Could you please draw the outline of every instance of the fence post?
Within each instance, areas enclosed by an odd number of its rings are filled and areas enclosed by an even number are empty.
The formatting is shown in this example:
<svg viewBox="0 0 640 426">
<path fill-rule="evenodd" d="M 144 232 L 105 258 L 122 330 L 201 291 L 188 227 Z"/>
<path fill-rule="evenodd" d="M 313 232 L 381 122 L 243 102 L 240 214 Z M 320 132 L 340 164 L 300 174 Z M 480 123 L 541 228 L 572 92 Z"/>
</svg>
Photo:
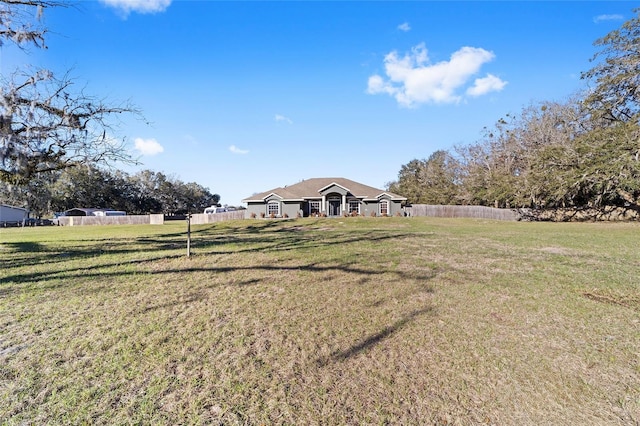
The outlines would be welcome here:
<svg viewBox="0 0 640 426">
<path fill-rule="evenodd" d="M 191 240 L 191 231 L 190 227 L 191 223 L 191 213 L 188 213 L 187 216 L 187 256 L 189 259 L 191 252 L 190 254 Z"/>
</svg>

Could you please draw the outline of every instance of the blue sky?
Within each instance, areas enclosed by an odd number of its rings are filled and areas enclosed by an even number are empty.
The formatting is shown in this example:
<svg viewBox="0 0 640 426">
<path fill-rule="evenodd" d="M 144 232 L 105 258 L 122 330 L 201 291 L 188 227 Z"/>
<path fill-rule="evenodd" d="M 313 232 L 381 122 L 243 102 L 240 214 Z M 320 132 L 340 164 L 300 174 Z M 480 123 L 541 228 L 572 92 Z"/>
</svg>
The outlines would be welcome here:
<svg viewBox="0 0 640 426">
<path fill-rule="evenodd" d="M 76 2 L 73 7 L 45 10 L 44 23 L 49 29 L 47 50 L 24 53 L 5 45 L 0 64 L 3 74 L 25 62 L 64 73 L 68 70 L 85 92 L 117 102 L 128 100 L 139 107 L 150 124 L 125 116 L 116 136 L 126 137 L 133 156 L 140 159 L 142 166 L 125 168 L 129 172 L 147 168 L 202 185 L 221 195 L 223 204 L 237 205 L 252 194 L 314 177 L 344 177 L 380 188 L 396 178 L 401 166 L 416 158 L 427 158 L 436 150 L 472 143 L 480 138 L 483 130 L 508 113 L 516 113 L 533 102 L 565 99 L 586 86 L 579 74 L 594 65 L 588 61 L 596 51 L 592 43 L 633 16 L 634 2 L 598 1 L 533 2 L 331 1 L 268 1 L 99 0 Z"/>
</svg>

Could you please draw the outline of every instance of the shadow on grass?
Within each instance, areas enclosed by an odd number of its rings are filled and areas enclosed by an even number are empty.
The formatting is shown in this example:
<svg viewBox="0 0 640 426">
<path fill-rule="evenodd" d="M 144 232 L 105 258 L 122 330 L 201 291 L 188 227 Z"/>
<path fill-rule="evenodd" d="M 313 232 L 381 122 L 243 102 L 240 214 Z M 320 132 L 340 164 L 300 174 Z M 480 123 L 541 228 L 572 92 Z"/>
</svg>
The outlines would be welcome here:
<svg viewBox="0 0 640 426">
<path fill-rule="evenodd" d="M 68 260 L 94 258 L 106 254 L 128 255 L 133 254 L 183 250 L 182 255 L 186 254 L 186 227 L 184 231 L 159 234 L 152 236 L 86 239 L 82 238 L 44 243 L 28 242 L 10 242 L 2 243 L 11 259 L 1 262 L 4 271 L 15 268 L 53 263 L 62 264 Z M 211 248 L 235 247 L 233 250 L 220 251 L 216 249 L 215 254 L 264 251 L 270 248 L 288 249 L 313 240 L 316 236 L 305 237 L 301 230 L 315 230 L 321 225 L 316 222 L 308 222 L 302 227 L 275 221 L 264 221 L 246 226 L 219 226 L 222 222 L 217 224 L 201 225 L 192 231 L 192 252 L 196 255 L 204 250 L 210 250 L 205 254 L 211 254 Z M 10 281 L 10 277 L 4 279 L 0 274 L 0 284 L 4 280 Z M 166 255 L 167 259 L 175 255 Z"/>
<path fill-rule="evenodd" d="M 354 266 L 350 263 L 324 266 L 312 263 L 290 266 L 256 265 L 233 267 L 194 267 L 163 269 L 137 272 L 142 275 L 155 275 L 193 273 L 207 272 L 217 274 L 245 271 L 296 271 L 317 272 L 338 271 L 342 273 L 350 273 L 371 276 L 393 273 L 400 279 L 429 280 L 433 278 L 433 274 L 398 271 L 390 271 L 383 269 L 368 269 Z M 69 280 L 76 278 L 90 279 L 105 278 L 114 278 L 136 274 L 135 272 L 119 270 L 111 272 L 93 271 L 93 269 L 101 269 L 107 267 L 133 265 L 166 258 L 148 259 L 125 262 L 109 265 L 101 265 L 89 268 L 76 268 L 72 270 L 32 273 L 8 277 L 14 283 L 28 283 L 36 281 L 40 282 L 55 279 L 55 283 L 48 285 L 39 285 L 37 289 L 53 289 L 68 286 Z M 259 283 L 260 279 L 251 279 L 250 281 L 239 283 L 233 283 L 233 285 L 251 285 Z M 4 288 L 0 287 L 0 296 L 6 295 L 18 289 Z M 172 256 L 177 259 L 182 256 Z"/>
<path fill-rule="evenodd" d="M 35 242 L 1 242 L 0 246 L 3 252 L 3 257 L 0 261 L 0 283 L 4 282 L 3 281 L 1 272 L 13 267 L 28 266 L 37 262 L 36 258 L 43 259 L 42 253 L 46 251 L 46 247 L 42 244 Z"/>
<path fill-rule="evenodd" d="M 86 240 L 76 241 L 66 241 L 60 247 L 49 247 L 34 243 L 14 243 L 14 252 L 29 253 L 27 257 L 15 257 L 10 260 L 0 276 L 0 284 L 40 282 L 48 280 L 63 280 L 76 277 L 111 277 L 132 274 L 131 270 L 123 272 L 120 267 L 156 261 L 184 257 L 182 250 L 186 249 L 185 235 L 181 233 L 167 233 L 152 237 L 128 238 L 105 240 Z M 413 236 L 412 234 L 381 230 L 353 230 L 325 232 L 327 223 L 321 223 L 325 228 L 317 228 L 320 224 L 316 222 L 306 223 L 304 227 L 267 221 L 245 227 L 219 229 L 212 226 L 193 231 L 192 251 L 206 255 L 250 253 L 319 248 L 339 245 L 343 246 L 365 242 L 380 242 L 391 239 L 395 240 Z M 226 272 L 245 269 L 254 270 L 277 270 L 290 269 L 314 271 L 333 269 L 370 275 L 388 272 L 383 270 L 371 270 L 352 267 L 350 263 L 343 263 L 338 266 L 319 266 L 312 263 L 288 268 L 274 266 L 258 265 L 246 267 L 226 267 L 163 269 L 158 271 L 140 273 L 176 273 L 209 271 L 214 272 Z M 11 271 L 24 267 L 51 263 L 56 265 L 44 271 L 11 273 Z M 118 256 L 122 261 L 105 263 L 100 261 L 102 255 Z M 79 259 L 88 261 L 86 265 L 70 267 L 68 262 Z M 135 255 L 143 255 L 143 259 L 129 259 Z M 114 272 L 102 270 L 110 268 L 120 269 Z M 7 292 L 0 288 L 0 294 Z"/>
<path fill-rule="evenodd" d="M 3 243 L 10 249 L 5 252 L 12 258 L 3 262 L 3 270 L 39 265 L 52 264 L 58 264 L 62 265 L 66 262 L 71 260 L 95 258 L 105 254 L 117 254 L 126 255 L 136 253 L 148 253 L 180 249 L 186 245 L 182 241 L 167 239 L 148 240 L 144 238 L 137 239 L 121 238 L 115 238 L 106 240 L 102 239 L 70 241 L 56 244 L 26 243 Z M 168 254 L 167 258 L 174 257 Z M 2 276 L 0 276 L 0 282 L 2 282 Z"/>
<path fill-rule="evenodd" d="M 331 226 L 334 219 L 325 219 L 299 225 L 292 223 L 285 227 L 272 225 L 251 226 L 216 235 L 217 236 L 194 240 L 192 247 L 196 253 L 205 252 L 202 254 L 225 254 L 312 249 L 340 245 L 383 242 L 387 240 L 400 240 L 406 238 L 414 238 L 416 234 L 409 232 L 401 232 L 396 229 L 387 230 L 383 229 L 336 228 Z"/>
<path fill-rule="evenodd" d="M 346 350 L 342 351 L 337 351 L 333 353 L 327 358 L 317 360 L 317 364 L 322 367 L 334 362 L 344 361 L 366 351 L 372 347 L 378 344 L 400 330 L 407 324 L 415 319 L 416 317 L 424 315 L 433 311 L 433 307 L 426 307 L 412 312 L 393 324 L 355 344 Z"/>
<path fill-rule="evenodd" d="M 35 272 L 5 276 L 0 275 L 0 297 L 10 294 L 18 290 L 17 286 L 12 286 L 9 284 L 28 284 L 34 282 L 53 281 L 84 277 L 95 278 L 113 276 L 109 273 L 95 272 L 96 269 L 119 267 L 124 267 L 132 265 L 142 264 L 158 260 L 165 260 L 184 257 L 179 255 L 166 256 L 152 257 L 143 259 L 131 260 L 106 264 L 100 264 L 83 267 L 71 268 L 65 268 L 42 272 Z M 62 287 L 63 283 L 59 283 L 48 285 L 39 285 L 39 289 L 53 289 Z M 117 275 L 132 274 L 131 272 L 123 272 Z M 64 264 L 64 261 L 58 262 Z M 68 285 L 68 282 L 63 284 Z"/>
<path fill-rule="evenodd" d="M 44 250 L 44 246 L 42 244 L 35 242 L 5 242 L 1 243 L 8 248 L 10 252 L 25 252 L 30 253 L 39 252 Z"/>
<path fill-rule="evenodd" d="M 185 305 L 202 300 L 203 297 L 201 293 L 197 293 L 193 294 L 190 294 L 188 298 L 182 300 L 165 303 L 149 306 L 142 308 L 137 309 L 133 312 L 145 314 L 152 311 L 170 308 L 178 306 Z"/>
</svg>

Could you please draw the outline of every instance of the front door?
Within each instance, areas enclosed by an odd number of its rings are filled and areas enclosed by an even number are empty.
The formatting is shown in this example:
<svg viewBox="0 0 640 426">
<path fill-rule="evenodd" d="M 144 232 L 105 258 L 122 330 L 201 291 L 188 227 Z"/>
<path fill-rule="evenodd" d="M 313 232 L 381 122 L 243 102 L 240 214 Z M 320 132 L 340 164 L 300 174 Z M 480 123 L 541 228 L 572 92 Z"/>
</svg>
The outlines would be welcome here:
<svg viewBox="0 0 640 426">
<path fill-rule="evenodd" d="M 329 199 L 328 202 L 328 207 L 329 213 L 328 211 L 329 216 L 340 216 L 341 214 L 341 201 L 338 199 Z"/>
</svg>

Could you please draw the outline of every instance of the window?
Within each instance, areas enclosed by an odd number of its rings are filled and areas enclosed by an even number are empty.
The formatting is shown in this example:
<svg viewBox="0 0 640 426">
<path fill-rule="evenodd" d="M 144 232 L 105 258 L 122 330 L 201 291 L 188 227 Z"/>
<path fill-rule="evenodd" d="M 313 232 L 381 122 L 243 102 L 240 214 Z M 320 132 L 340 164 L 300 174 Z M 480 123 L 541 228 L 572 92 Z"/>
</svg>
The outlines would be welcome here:
<svg viewBox="0 0 640 426">
<path fill-rule="evenodd" d="M 350 200 L 348 204 L 349 204 L 349 214 L 360 214 L 360 202 L 357 200 Z"/>
<path fill-rule="evenodd" d="M 379 203 L 380 216 L 388 215 L 389 213 L 389 202 L 386 200 L 381 200 Z"/>
<path fill-rule="evenodd" d="M 280 214 L 280 206 L 279 202 L 275 201 L 270 201 L 267 205 L 267 215 L 270 216 L 272 215 L 277 216 Z"/>
<path fill-rule="evenodd" d="M 314 201 L 316 200 L 312 201 L 309 201 L 309 216 L 315 216 L 320 214 L 320 206 L 321 202 L 319 201 Z"/>
</svg>

